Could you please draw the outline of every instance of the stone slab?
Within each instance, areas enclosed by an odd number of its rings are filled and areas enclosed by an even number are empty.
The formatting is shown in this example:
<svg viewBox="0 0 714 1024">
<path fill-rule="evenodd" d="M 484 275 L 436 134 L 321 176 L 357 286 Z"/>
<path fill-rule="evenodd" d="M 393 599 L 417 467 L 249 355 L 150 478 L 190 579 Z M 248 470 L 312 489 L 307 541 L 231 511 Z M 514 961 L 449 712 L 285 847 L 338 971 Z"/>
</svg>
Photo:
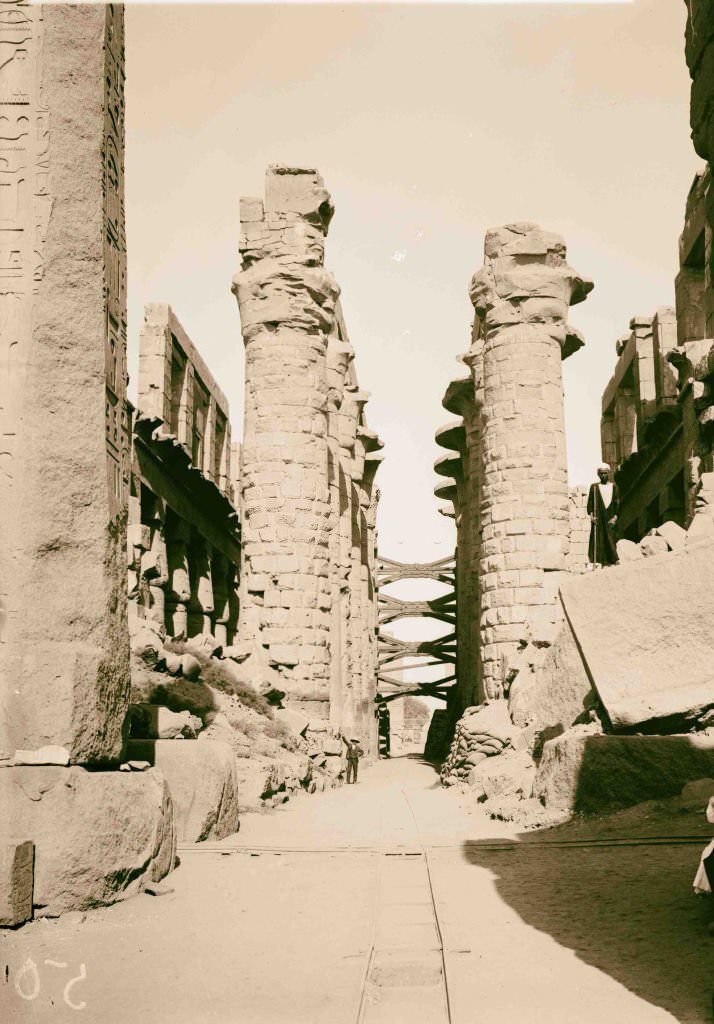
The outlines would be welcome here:
<svg viewBox="0 0 714 1024">
<path fill-rule="evenodd" d="M 138 760 L 146 760 L 160 769 L 167 782 L 173 803 L 178 842 L 198 842 L 208 839 L 221 839 L 236 832 L 239 826 L 238 783 L 234 753 L 228 744 L 213 740 L 192 741 L 160 740 L 133 740 L 128 743 L 129 756 Z"/>
<path fill-rule="evenodd" d="M 139 892 L 145 882 L 160 880 L 175 866 L 176 836 L 170 792 L 161 772 L 154 770 L 136 773 L 88 771 L 78 767 L 9 767 L 0 769 L 0 797 L 6 841 L 18 844 L 32 837 L 35 847 L 34 907 L 36 915 L 47 916 L 109 904 Z"/>
<path fill-rule="evenodd" d="M 622 736 L 589 734 L 586 730 L 577 728 L 546 742 L 534 782 L 533 795 L 543 801 L 548 808 L 559 808 L 587 814 L 617 810 L 648 800 L 678 795 L 687 781 L 714 776 L 714 735 L 706 734 L 659 736 Z"/>
<path fill-rule="evenodd" d="M 652 730 L 671 731 L 670 724 L 687 721 L 714 703 L 714 671 L 711 660 L 714 613 L 711 584 L 714 579 L 714 541 L 706 541 L 677 551 L 566 580 L 561 589 L 563 604 L 591 679 L 615 730 L 647 725 Z"/>
<path fill-rule="evenodd" d="M 29 841 L 0 845 L 0 927 L 14 927 L 24 923 L 32 918 L 33 908 L 34 862 L 34 844 Z"/>
</svg>

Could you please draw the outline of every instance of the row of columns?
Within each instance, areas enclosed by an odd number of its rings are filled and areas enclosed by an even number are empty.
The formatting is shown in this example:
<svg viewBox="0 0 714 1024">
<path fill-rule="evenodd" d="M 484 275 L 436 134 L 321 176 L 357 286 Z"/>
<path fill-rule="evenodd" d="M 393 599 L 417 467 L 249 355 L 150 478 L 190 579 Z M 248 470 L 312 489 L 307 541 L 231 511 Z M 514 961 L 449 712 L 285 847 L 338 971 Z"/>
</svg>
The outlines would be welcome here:
<svg viewBox="0 0 714 1024">
<path fill-rule="evenodd" d="M 129 614 L 149 620 L 177 640 L 203 635 L 211 635 L 223 646 L 231 644 L 236 632 L 238 616 L 238 567 L 224 555 L 211 547 L 197 530 L 168 507 L 163 499 L 149 492 L 141 485 L 144 494 L 131 497 L 127 547 L 129 604 Z"/>
</svg>

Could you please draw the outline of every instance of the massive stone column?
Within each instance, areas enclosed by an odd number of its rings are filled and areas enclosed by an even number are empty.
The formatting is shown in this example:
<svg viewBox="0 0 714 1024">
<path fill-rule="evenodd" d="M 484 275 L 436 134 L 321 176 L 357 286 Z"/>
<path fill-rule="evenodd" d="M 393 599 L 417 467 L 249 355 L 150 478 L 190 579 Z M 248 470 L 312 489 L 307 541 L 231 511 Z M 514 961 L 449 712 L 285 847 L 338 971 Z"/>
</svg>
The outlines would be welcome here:
<svg viewBox="0 0 714 1024">
<path fill-rule="evenodd" d="M 569 517 L 561 361 L 583 343 L 567 325 L 568 306 L 585 299 L 593 284 L 580 278 L 566 263 L 566 246 L 560 237 L 527 223 L 516 223 L 486 233 L 484 267 L 473 277 L 470 294 L 477 316 L 476 337 L 483 341 L 481 360 L 483 377 L 481 531 L 481 646 L 485 694 L 490 697 L 501 695 L 503 680 L 503 660 L 524 640 L 552 640 L 557 582 L 549 574 L 566 568 L 569 533 Z"/>
<path fill-rule="evenodd" d="M 0 747 L 5 750 L 54 744 L 67 749 L 73 763 L 115 762 L 121 754 L 123 722 L 129 695 L 129 656 L 126 602 L 126 517 L 128 474 L 128 435 L 126 415 L 126 261 L 123 202 L 123 15 L 121 7 L 51 5 L 44 8 L 4 3 L 2 29 L 7 57 L 0 71 L 0 102 L 11 127 L 0 136 L 0 176 L 4 206 L 0 228 L 0 318 L 7 375 L 3 382 L 2 533 L 2 572 L 7 617 L 3 638 L 3 667 L 12 683 L 3 696 Z"/>
<path fill-rule="evenodd" d="M 123 197 L 124 130 L 123 9 L 120 5 L 31 5 L 9 2 L 0 11 L 0 287 L 2 406 L 0 413 L 0 574 L 4 620 L 0 640 L 0 802 L 5 842 L 35 844 L 35 860 L 29 903 L 48 915 L 108 902 L 171 869 L 175 847 L 171 802 L 164 780 L 159 774 L 96 770 L 119 765 L 130 686 L 127 590 L 128 423 L 126 401 L 126 263 Z"/>
<path fill-rule="evenodd" d="M 324 242 L 334 207 L 316 171 L 272 166 L 267 172 L 265 201 L 244 198 L 241 204 L 243 270 L 234 278 L 233 289 L 239 304 L 246 355 L 245 412 L 241 478 L 242 528 L 243 532 L 240 634 L 261 643 L 283 675 L 288 696 L 314 718 L 328 718 L 330 683 L 329 648 L 331 593 L 328 549 L 330 518 L 327 424 L 327 344 L 334 327 L 338 286 L 324 267 Z"/>
</svg>

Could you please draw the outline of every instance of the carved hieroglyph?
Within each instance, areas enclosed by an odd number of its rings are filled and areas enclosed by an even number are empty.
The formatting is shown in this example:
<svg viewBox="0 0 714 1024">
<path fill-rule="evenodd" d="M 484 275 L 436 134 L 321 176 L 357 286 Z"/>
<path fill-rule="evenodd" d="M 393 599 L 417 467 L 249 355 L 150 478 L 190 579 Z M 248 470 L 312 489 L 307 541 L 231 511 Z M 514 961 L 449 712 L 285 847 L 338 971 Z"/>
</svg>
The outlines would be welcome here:
<svg viewBox="0 0 714 1024">
<path fill-rule="evenodd" d="M 126 416 L 126 263 L 123 196 L 124 136 L 123 8 L 118 5 L 33 5 L 3 2 L 0 8 L 0 360 L 3 386 L 0 416 L 0 506 L 1 512 L 0 575 L 4 613 L 1 653 L 4 687 L 0 704 L 0 749 L 10 750 L 54 744 L 67 748 L 74 763 L 103 763 L 118 758 L 129 687 L 125 537 L 128 467 L 128 434 Z"/>
</svg>

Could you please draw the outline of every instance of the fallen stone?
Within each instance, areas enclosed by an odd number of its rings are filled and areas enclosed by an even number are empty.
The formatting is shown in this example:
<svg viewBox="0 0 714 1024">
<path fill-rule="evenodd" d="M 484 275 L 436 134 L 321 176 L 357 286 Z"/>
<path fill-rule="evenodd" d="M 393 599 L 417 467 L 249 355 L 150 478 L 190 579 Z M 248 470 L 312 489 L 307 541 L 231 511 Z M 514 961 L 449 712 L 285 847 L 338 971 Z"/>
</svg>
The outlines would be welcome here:
<svg viewBox="0 0 714 1024">
<path fill-rule="evenodd" d="M 499 797 L 517 796 L 530 799 L 535 775 L 535 765 L 530 756 L 524 752 L 510 751 L 496 757 L 487 758 L 468 772 L 468 782 L 477 800 L 487 800 Z"/>
<path fill-rule="evenodd" d="M 172 798 L 178 840 L 182 842 L 198 842 L 208 839 L 222 839 L 238 830 L 238 785 L 233 752 L 227 744 L 209 740 L 199 743 L 189 741 L 179 744 L 169 740 L 131 740 L 127 747 L 133 758 L 147 760 L 160 770 L 166 781 Z"/>
<path fill-rule="evenodd" d="M 288 729 L 292 732 L 298 735 L 304 735 L 309 727 L 309 719 L 299 712 L 289 708 L 276 709 L 274 713 L 274 720 L 282 723 Z"/>
<path fill-rule="evenodd" d="M 13 767 L 0 770 L 0 803 L 4 816 L 3 825 L 8 841 L 19 844 L 32 835 L 35 847 L 34 888 L 33 902 L 36 914 L 53 916 L 72 910 L 84 910 L 94 906 L 109 904 L 140 891 L 146 882 L 162 879 L 175 865 L 176 837 L 170 793 L 163 777 L 158 771 L 133 772 L 89 771 L 76 767 Z"/>
<path fill-rule="evenodd" d="M 185 641 L 185 646 L 188 652 L 198 652 L 199 655 L 210 657 L 220 657 L 223 650 L 222 644 L 213 636 L 209 634 L 202 634 L 190 638 Z"/>
<path fill-rule="evenodd" d="M 684 548 L 687 542 L 687 532 L 683 528 L 673 521 L 667 521 L 656 528 L 653 532 L 657 535 L 664 538 L 670 550 L 675 551 Z"/>
<path fill-rule="evenodd" d="M 711 645 L 714 632 L 714 603 L 711 599 L 711 582 L 714 577 L 714 541 L 688 546 L 672 558 L 647 558 L 638 562 L 572 578 L 562 584 L 561 597 L 589 675 L 614 729 L 644 726 L 653 732 L 681 732 L 714 705 L 711 663 Z"/>
<path fill-rule="evenodd" d="M 31 920 L 33 912 L 34 864 L 35 850 L 33 841 L 0 845 L 0 927 L 15 927 Z"/>
<path fill-rule="evenodd" d="M 173 676 L 179 675 L 182 671 L 182 656 L 174 652 L 163 650 L 162 655 L 166 672 L 167 672 Z"/>
<path fill-rule="evenodd" d="M 649 800 L 678 795 L 687 781 L 714 775 L 714 737 L 701 735 L 633 736 L 594 735 L 584 726 L 579 726 L 545 743 L 533 786 L 533 795 L 550 808 L 554 807 L 585 814 L 613 811 Z"/>
<path fill-rule="evenodd" d="M 66 766 L 69 764 L 70 756 L 69 752 L 66 748 L 55 745 L 43 746 L 37 750 L 17 750 L 12 760 L 13 764 L 20 766 L 24 765 L 28 766 L 33 765 L 51 765 Z"/>
<path fill-rule="evenodd" d="M 669 551 L 669 545 L 664 537 L 654 533 L 644 537 L 640 543 L 640 549 L 645 557 L 650 557 L 665 554 Z"/>
<path fill-rule="evenodd" d="M 616 545 L 616 550 L 619 562 L 624 563 L 640 560 L 644 555 L 640 545 L 626 539 L 620 539 Z"/>
<path fill-rule="evenodd" d="M 148 761 L 142 760 L 131 760 L 126 763 L 131 771 L 144 771 L 150 768 L 152 764 Z"/>
<path fill-rule="evenodd" d="M 187 710 L 176 712 L 162 705 L 143 703 L 130 706 L 130 738 L 145 739 L 159 739 L 194 738 L 203 727 L 203 723 L 199 717 L 192 714 Z"/>
<path fill-rule="evenodd" d="M 184 678 L 191 680 L 195 680 L 200 676 L 201 670 L 201 665 L 197 658 L 188 652 L 181 655 L 181 668 Z"/>
<path fill-rule="evenodd" d="M 342 754 L 344 745 L 340 738 L 327 734 L 320 740 L 322 751 L 327 755 L 334 756 L 338 756 Z"/>
</svg>

